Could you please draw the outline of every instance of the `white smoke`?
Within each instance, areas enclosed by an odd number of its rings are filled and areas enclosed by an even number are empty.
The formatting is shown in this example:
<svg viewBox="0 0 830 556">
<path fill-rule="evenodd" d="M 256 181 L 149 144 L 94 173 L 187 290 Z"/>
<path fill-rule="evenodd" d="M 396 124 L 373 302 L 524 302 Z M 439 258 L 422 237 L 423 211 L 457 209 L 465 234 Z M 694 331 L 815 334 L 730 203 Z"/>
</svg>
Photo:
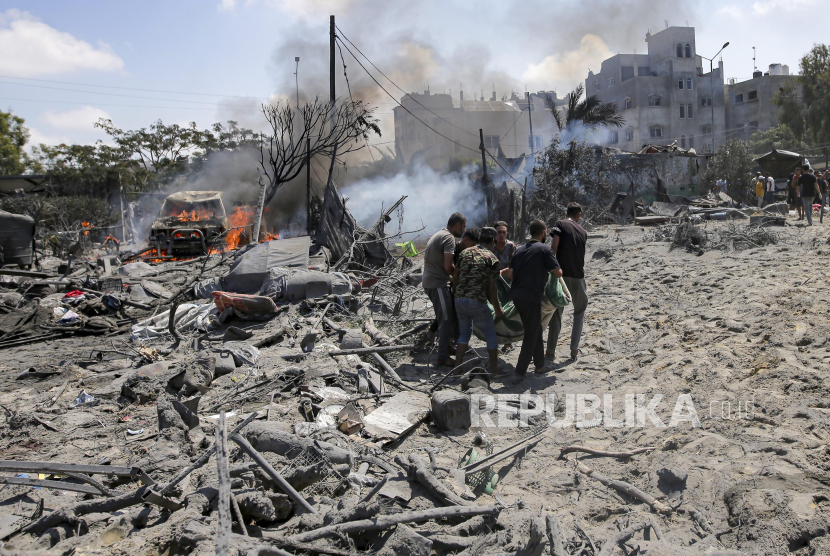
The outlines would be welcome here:
<svg viewBox="0 0 830 556">
<path fill-rule="evenodd" d="M 348 198 L 347 207 L 360 225 L 368 228 L 376 222 L 384 210 L 404 195 L 408 196 L 403 205 L 403 216 L 402 231 L 414 231 L 426 226 L 422 232 L 403 238 L 407 240 L 427 237 L 445 226 L 450 215 L 458 211 L 467 217 L 469 226 L 485 224 L 486 208 L 483 196 L 474 186 L 468 175 L 477 171 L 475 166 L 464 167 L 460 172 L 440 174 L 426 165 L 418 164 L 410 171 L 387 178 L 382 177 L 357 181 L 341 193 Z M 397 223 L 394 214 L 393 219 L 386 227 L 387 236 L 397 232 Z"/>
</svg>

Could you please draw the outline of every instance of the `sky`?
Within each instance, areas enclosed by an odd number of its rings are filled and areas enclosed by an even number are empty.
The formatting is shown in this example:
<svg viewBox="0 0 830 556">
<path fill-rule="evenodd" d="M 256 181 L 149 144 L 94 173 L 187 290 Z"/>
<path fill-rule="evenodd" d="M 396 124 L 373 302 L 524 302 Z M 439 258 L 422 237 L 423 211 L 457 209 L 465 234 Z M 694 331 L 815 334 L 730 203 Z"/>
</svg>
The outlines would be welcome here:
<svg viewBox="0 0 830 556">
<path fill-rule="evenodd" d="M 384 134 L 370 142 L 388 147 L 393 140 L 392 99 L 374 83 L 352 57 L 358 49 L 394 82 L 390 83 L 362 60 L 391 94 L 399 99 L 404 91 L 450 92 L 457 100 L 459 88 L 489 98 L 494 85 L 499 98 L 513 91 L 556 90 L 561 96 L 586 77 L 589 69 L 598 70 L 602 60 L 617 53 L 646 52 L 645 34 L 670 26 L 695 26 L 697 53 L 712 57 L 727 40 L 731 45 L 722 53 L 726 77 L 749 79 L 753 70 L 753 46 L 757 47 L 757 67 L 765 71 L 770 63 L 788 64 L 792 72 L 814 43 L 830 41 L 823 19 L 830 11 L 830 0 L 701 0 L 697 2 L 581 0 L 466 1 L 452 0 L 190 0 L 127 2 L 63 0 L 0 1 L 0 107 L 25 118 L 32 144 L 91 143 L 107 137 L 92 124 L 104 117 L 123 129 L 139 129 L 161 118 L 165 124 L 196 122 L 200 129 L 228 119 L 259 132 L 267 124 L 258 110 L 261 103 L 296 98 L 294 56 L 300 57 L 297 79 L 301 100 L 328 96 L 328 15 L 334 15 L 346 48 L 341 48 L 346 68 L 337 52 L 337 94 L 362 99 L 376 106 Z"/>
</svg>

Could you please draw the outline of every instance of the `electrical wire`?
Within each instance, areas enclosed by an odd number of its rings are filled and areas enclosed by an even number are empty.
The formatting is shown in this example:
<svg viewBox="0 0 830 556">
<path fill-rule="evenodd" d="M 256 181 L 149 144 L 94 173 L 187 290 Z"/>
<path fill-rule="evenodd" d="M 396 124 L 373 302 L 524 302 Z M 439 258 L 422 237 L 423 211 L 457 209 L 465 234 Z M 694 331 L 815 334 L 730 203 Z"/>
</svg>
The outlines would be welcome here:
<svg viewBox="0 0 830 556">
<path fill-rule="evenodd" d="M 340 44 L 341 43 L 336 42 L 341 59 L 344 74 L 351 103 L 354 105 L 354 101 L 351 92 L 349 79 L 346 70 L 346 65 Z M 373 161 L 373 162 L 377 162 L 368 144 L 368 138 L 364 136 L 364 140 L 368 151 Z"/>
<path fill-rule="evenodd" d="M 373 67 L 400 91 L 406 95 L 417 104 L 435 116 L 454 127 L 474 137 L 478 138 L 478 136 L 471 132 L 454 124 L 450 121 L 437 114 L 422 104 L 399 86 L 384 73 L 351 41 L 345 35 L 340 28 L 336 26 L 336 29 L 341 33 L 335 37 L 338 38 L 341 36 L 359 52 L 372 66 Z"/>
<path fill-rule="evenodd" d="M 151 97 L 94 91 L 84 90 L 79 90 L 66 88 L 13 82 L 0 80 L 0 83 L 19 86 L 55 90 L 70 92 L 92 94 L 117 97 L 150 100 L 170 102 L 177 102 L 189 104 L 199 104 L 204 105 L 217 106 L 216 102 L 206 102 L 190 100 L 185 100 Z"/>
<path fill-rule="evenodd" d="M 93 104 L 96 106 L 119 107 L 138 108 L 170 109 L 183 110 L 207 110 L 212 111 L 216 108 L 177 106 L 161 106 L 139 105 L 114 104 L 108 103 L 96 103 L 67 101 L 27 99 L 4 97 L 0 97 L 0 100 L 4 100 L 20 102 L 33 102 L 59 104 L 83 105 L 87 106 Z"/>
<path fill-rule="evenodd" d="M 0 75 L 1 79 L 14 79 L 39 82 L 60 84 L 78 86 L 105 88 L 121 90 L 127 90 L 147 92 L 153 92 L 169 94 L 175 94 L 201 96 L 241 98 L 248 99 L 253 97 L 240 95 L 228 95 L 208 93 L 183 92 L 179 91 L 160 90 L 140 88 L 100 85 L 86 83 L 68 82 L 63 81 L 39 79 Z M 267 99 L 259 98 L 259 100 L 269 100 Z"/>
</svg>

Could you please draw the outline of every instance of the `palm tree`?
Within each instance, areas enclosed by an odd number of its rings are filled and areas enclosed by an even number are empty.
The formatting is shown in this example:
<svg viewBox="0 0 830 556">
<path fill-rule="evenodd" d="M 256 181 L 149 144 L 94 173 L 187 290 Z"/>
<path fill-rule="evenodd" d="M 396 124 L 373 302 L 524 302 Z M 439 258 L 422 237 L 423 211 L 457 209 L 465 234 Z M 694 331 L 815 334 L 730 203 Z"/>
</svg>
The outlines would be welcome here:
<svg viewBox="0 0 830 556">
<path fill-rule="evenodd" d="M 585 93 L 584 84 L 579 84 L 569 95 L 567 107 L 564 111 L 557 110 L 551 97 L 547 97 L 546 102 L 554 117 L 560 133 L 572 138 L 576 135 L 595 130 L 601 127 L 622 127 L 624 123 L 624 118 L 622 114 L 617 112 L 616 103 L 604 103 L 595 95 L 587 96 L 584 100 L 580 100 Z"/>
</svg>

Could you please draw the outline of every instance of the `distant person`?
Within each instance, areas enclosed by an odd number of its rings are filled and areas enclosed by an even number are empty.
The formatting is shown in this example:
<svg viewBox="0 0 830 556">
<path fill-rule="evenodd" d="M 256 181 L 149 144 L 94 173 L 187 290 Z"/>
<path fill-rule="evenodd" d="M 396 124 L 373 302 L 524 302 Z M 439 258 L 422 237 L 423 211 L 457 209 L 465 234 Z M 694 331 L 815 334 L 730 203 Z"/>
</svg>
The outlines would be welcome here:
<svg viewBox="0 0 830 556">
<path fill-rule="evenodd" d="M 457 211 L 449 217 L 447 226 L 433 235 L 428 241 L 424 255 L 424 269 L 422 281 L 423 286 L 433 306 L 437 323 L 438 355 L 437 366 L 455 366 L 449 355 L 449 348 L 450 338 L 455 326 L 455 318 L 450 287 L 450 281 L 455 272 L 454 257 L 456 246 L 456 238 L 462 237 L 466 228 L 466 217 Z"/>
<path fill-rule="evenodd" d="M 459 335 L 456 354 L 456 366 L 460 366 L 464 359 L 475 325 L 485 337 L 489 358 L 489 367 L 491 375 L 499 375 L 498 358 L 498 342 L 493 315 L 487 303 L 488 299 L 494 308 L 496 320 L 504 317 L 497 294 L 496 281 L 499 275 L 498 260 L 491 251 L 496 241 L 496 231 L 492 228 L 472 228 L 465 231 L 463 239 L 468 240 L 473 244 L 462 251 L 454 275 L 453 282 L 455 286 L 455 306 L 459 324 Z"/>
<path fill-rule="evenodd" d="M 774 200 L 774 195 L 775 189 L 774 180 L 771 176 L 770 172 L 765 172 L 765 205 L 773 204 Z"/>
<path fill-rule="evenodd" d="M 764 180 L 763 176 L 761 172 L 757 172 L 755 180 L 755 194 L 757 201 L 757 208 L 763 208 L 764 192 Z"/>
<path fill-rule="evenodd" d="M 557 221 L 551 229 L 551 247 L 561 267 L 563 280 L 570 293 L 574 311 L 570 345 L 570 361 L 577 361 L 579 346 L 588 300 L 584 270 L 584 262 L 587 239 L 587 232 L 579 225 L 582 209 L 578 203 L 570 203 L 567 209 L 566 219 Z M 547 344 L 546 357 L 553 361 L 561 327 L 564 307 L 558 307 L 550 320 Z"/>
<path fill-rule="evenodd" d="M 803 207 L 799 192 L 799 180 L 802 174 L 802 168 L 797 168 L 791 178 L 789 187 L 790 187 L 793 200 L 793 204 L 798 216 L 798 220 L 802 220 L 804 218 Z"/>
<path fill-rule="evenodd" d="M 515 243 L 508 239 L 508 226 L 506 222 L 502 221 L 498 221 L 494 225 L 496 232 L 496 240 L 492 250 L 499 262 L 499 271 L 504 270 L 509 268 L 513 256 L 517 248 Z"/>
<path fill-rule="evenodd" d="M 552 249 L 544 243 L 547 232 L 546 224 L 540 220 L 534 220 L 530 225 L 529 230 L 532 239 L 517 250 L 512 259 L 509 274 L 512 279 L 512 292 L 513 302 L 518 312 L 524 328 L 523 341 L 515 371 L 516 375 L 512 382 L 518 385 L 525 377 L 532 358 L 537 372 L 544 372 L 545 366 L 543 333 L 541 321 L 541 302 L 549 276 L 560 277 L 563 273 Z"/>
<path fill-rule="evenodd" d="M 798 181 L 800 190 L 799 194 L 801 198 L 806 216 L 808 226 L 812 226 L 812 208 L 815 198 L 818 194 L 817 183 L 816 177 L 813 175 L 812 171 L 808 165 L 803 165 L 802 170 L 802 174 Z"/>
<path fill-rule="evenodd" d="M 826 170 L 822 176 L 816 171 L 818 190 L 819 188 L 819 202 L 821 206 L 820 211 L 820 223 L 823 223 L 823 217 L 825 209 L 827 206 L 827 202 L 828 188 L 830 185 L 828 182 L 828 173 Z"/>
</svg>

